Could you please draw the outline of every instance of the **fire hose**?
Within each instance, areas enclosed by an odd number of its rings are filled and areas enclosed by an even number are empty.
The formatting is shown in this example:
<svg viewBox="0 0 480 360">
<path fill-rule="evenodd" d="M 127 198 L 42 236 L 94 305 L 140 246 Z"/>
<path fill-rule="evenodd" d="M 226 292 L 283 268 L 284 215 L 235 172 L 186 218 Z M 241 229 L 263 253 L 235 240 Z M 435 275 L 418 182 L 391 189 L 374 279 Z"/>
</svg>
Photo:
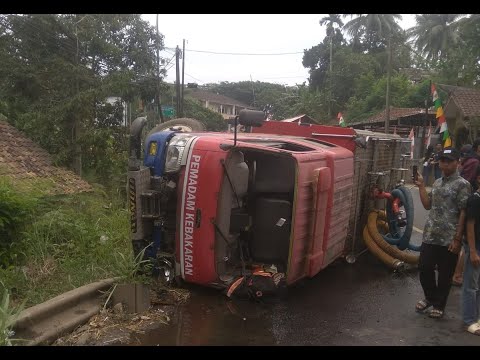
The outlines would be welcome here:
<svg viewBox="0 0 480 360">
<path fill-rule="evenodd" d="M 367 224 L 364 228 L 363 233 L 363 237 L 366 245 L 373 254 L 389 267 L 396 270 L 404 268 L 405 263 L 414 265 L 418 264 L 419 256 L 405 251 L 407 249 L 418 251 L 419 247 L 409 243 L 413 226 L 413 202 L 409 190 L 402 186 L 389 193 L 374 191 L 375 197 L 388 199 L 387 208 L 387 212 L 378 210 L 374 210 L 369 213 Z M 402 203 L 406 211 L 406 219 L 401 219 L 399 207 Z M 399 229 L 400 225 L 405 226 L 405 231 L 401 235 Z M 380 232 L 379 229 L 388 234 L 383 236 Z"/>
</svg>

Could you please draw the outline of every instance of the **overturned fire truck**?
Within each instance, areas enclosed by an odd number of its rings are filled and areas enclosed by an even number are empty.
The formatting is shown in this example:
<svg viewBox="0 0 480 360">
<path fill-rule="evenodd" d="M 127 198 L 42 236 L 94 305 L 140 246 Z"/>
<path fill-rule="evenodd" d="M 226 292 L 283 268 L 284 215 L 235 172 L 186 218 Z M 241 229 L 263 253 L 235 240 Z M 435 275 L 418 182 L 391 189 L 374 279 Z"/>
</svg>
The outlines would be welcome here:
<svg viewBox="0 0 480 360">
<path fill-rule="evenodd" d="M 236 293 L 259 297 L 284 285 L 290 285 L 301 279 L 314 276 L 335 260 L 346 255 L 350 263 L 364 250 L 355 239 L 361 236 L 361 224 L 367 224 L 366 216 L 380 199 L 370 195 L 398 185 L 406 169 L 400 167 L 402 139 L 397 136 L 356 131 L 349 128 L 264 121 L 264 112 L 244 110 L 234 119 L 248 131 L 240 133 L 228 133 L 205 132 L 202 123 L 192 119 L 175 119 L 159 125 L 150 131 L 142 143 L 142 132 L 147 118 L 137 118 L 131 127 L 128 188 L 133 248 L 136 255 L 144 251 L 147 258 L 154 259 L 156 272 L 168 281 L 173 279 L 223 289 L 229 297 Z"/>
</svg>

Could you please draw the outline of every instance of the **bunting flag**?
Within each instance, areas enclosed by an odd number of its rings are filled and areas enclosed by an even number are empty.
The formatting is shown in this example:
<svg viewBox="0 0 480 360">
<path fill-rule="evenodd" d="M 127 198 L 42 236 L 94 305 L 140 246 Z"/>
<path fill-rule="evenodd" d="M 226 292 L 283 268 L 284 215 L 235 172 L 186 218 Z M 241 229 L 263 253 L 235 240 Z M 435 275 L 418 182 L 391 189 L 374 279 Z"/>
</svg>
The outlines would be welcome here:
<svg viewBox="0 0 480 360">
<path fill-rule="evenodd" d="M 346 127 L 345 120 L 344 122 L 343 116 L 341 112 L 339 112 L 337 116 L 339 126 L 344 127 Z"/>
<path fill-rule="evenodd" d="M 440 133 L 443 134 L 442 140 L 444 141 L 443 147 L 448 147 L 452 145 L 452 142 L 450 137 L 446 120 L 441 102 L 441 100 L 438 95 L 435 85 L 432 82 L 431 89 L 432 99 L 434 103 L 438 125 L 440 128 Z"/>
<path fill-rule="evenodd" d="M 411 146 L 410 159 L 413 159 L 414 149 L 414 129 L 412 126 L 412 128 L 408 136 L 408 137 L 411 141 Z"/>
</svg>

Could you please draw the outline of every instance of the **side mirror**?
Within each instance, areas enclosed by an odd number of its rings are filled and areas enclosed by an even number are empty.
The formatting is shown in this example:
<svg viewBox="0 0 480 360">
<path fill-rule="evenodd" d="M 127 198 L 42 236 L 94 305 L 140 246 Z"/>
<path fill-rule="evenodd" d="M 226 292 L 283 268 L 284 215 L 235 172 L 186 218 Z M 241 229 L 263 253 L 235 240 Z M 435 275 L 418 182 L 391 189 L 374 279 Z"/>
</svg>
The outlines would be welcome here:
<svg viewBox="0 0 480 360">
<path fill-rule="evenodd" d="M 265 114 L 263 111 L 249 110 L 241 110 L 239 113 L 239 124 L 243 125 L 244 126 L 261 127 L 262 126 L 265 119 Z"/>
</svg>

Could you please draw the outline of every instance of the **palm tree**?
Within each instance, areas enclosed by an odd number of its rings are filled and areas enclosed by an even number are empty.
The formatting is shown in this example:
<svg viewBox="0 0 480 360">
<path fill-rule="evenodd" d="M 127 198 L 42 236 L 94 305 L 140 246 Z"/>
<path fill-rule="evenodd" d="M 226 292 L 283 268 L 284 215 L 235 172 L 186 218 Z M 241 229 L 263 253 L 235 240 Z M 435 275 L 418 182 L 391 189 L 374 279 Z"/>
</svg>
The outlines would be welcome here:
<svg viewBox="0 0 480 360">
<path fill-rule="evenodd" d="M 421 15 L 416 15 L 416 25 L 408 30 L 408 34 L 414 41 L 415 46 L 422 54 L 426 55 L 427 59 L 436 62 L 441 58 L 447 57 L 447 50 L 459 41 L 458 27 L 459 21 L 463 16 L 463 14 L 423 14 Z"/>
<path fill-rule="evenodd" d="M 379 40 L 383 40 L 388 39 L 390 35 L 399 32 L 401 28 L 396 21 L 402 19 L 401 14 L 355 14 L 358 16 L 346 23 L 344 27 L 349 35 L 353 37 L 353 44 L 359 41 L 360 35 L 365 35 L 368 49 L 370 50 L 374 47 L 374 43 Z M 343 16 L 349 16 L 348 14 Z M 354 15 L 349 15 L 353 17 Z"/>
<path fill-rule="evenodd" d="M 329 38 L 330 42 L 330 73 L 332 70 L 332 65 L 333 43 L 333 38 L 335 33 L 334 28 L 336 24 L 340 29 L 343 25 L 344 25 L 341 19 L 339 14 L 329 14 L 329 16 L 325 17 L 322 18 L 319 22 L 320 26 L 327 25 L 326 33 Z"/>
<path fill-rule="evenodd" d="M 354 38 L 353 44 L 355 44 L 355 40 L 358 40 L 359 35 L 363 32 L 365 35 L 368 47 L 371 50 L 378 40 L 382 41 L 386 39 L 388 40 L 387 52 L 388 56 L 387 73 L 386 104 L 385 133 L 389 133 L 390 107 L 390 88 L 391 66 L 392 51 L 391 44 L 392 37 L 400 32 L 401 28 L 396 21 L 402 19 L 401 14 L 358 14 L 358 17 L 349 21 L 345 26 L 346 31 Z"/>
<path fill-rule="evenodd" d="M 329 38 L 330 46 L 329 76 L 331 82 L 331 78 L 333 66 L 333 38 L 335 34 L 335 24 L 340 28 L 344 25 L 341 19 L 339 14 L 329 14 L 329 16 L 322 18 L 319 22 L 320 26 L 327 25 L 326 33 Z M 331 116 L 331 85 L 329 91 L 328 111 L 328 115 Z"/>
</svg>

